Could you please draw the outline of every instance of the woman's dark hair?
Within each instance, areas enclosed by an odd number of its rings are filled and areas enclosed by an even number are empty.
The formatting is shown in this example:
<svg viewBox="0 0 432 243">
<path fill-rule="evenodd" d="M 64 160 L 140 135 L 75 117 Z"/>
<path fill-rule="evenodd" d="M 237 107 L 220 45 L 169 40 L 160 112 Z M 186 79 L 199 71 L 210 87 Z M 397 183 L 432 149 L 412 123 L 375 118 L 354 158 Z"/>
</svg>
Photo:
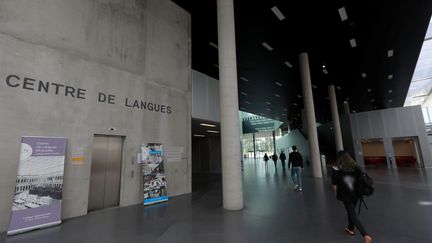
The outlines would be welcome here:
<svg viewBox="0 0 432 243">
<path fill-rule="evenodd" d="M 342 171 L 353 172 L 356 168 L 357 166 L 355 160 L 350 156 L 348 152 L 344 151 L 339 151 L 338 154 L 336 164 Z"/>
</svg>

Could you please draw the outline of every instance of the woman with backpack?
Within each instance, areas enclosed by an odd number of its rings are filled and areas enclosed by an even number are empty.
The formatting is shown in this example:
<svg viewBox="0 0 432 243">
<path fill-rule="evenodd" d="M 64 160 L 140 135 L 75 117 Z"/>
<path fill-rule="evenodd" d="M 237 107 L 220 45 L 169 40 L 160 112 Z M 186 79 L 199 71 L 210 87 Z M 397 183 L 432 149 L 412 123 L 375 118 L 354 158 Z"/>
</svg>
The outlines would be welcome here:
<svg viewBox="0 0 432 243">
<path fill-rule="evenodd" d="M 333 167 L 332 176 L 332 186 L 338 200 L 343 202 L 347 213 L 348 219 L 348 225 L 345 229 L 345 232 L 350 235 L 355 235 L 354 229 L 357 228 L 363 237 L 365 242 L 366 243 L 372 242 L 372 238 L 366 231 L 359 219 L 356 213 L 355 208 L 362 196 L 360 182 L 361 184 L 362 171 L 361 169 L 347 152 L 343 151 L 339 151 L 336 166 Z"/>
</svg>

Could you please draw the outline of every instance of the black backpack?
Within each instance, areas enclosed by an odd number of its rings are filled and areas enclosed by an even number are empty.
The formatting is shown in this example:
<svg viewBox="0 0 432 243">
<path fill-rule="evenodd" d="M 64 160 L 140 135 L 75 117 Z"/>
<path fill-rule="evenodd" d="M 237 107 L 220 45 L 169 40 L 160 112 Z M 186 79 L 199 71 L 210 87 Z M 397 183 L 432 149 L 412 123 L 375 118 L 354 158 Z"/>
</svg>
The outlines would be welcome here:
<svg viewBox="0 0 432 243">
<path fill-rule="evenodd" d="M 367 210 L 368 208 L 363 198 L 363 196 L 371 196 L 374 192 L 373 182 L 372 178 L 368 177 L 370 176 L 360 168 L 357 169 L 359 169 L 359 173 L 358 192 L 360 194 L 358 214 L 360 214 L 362 204 Z"/>
<path fill-rule="evenodd" d="M 359 185 L 358 191 L 360 195 L 361 196 L 371 196 L 374 192 L 373 182 L 372 178 L 370 178 L 368 174 L 359 168 L 359 178 L 358 187 Z"/>
</svg>

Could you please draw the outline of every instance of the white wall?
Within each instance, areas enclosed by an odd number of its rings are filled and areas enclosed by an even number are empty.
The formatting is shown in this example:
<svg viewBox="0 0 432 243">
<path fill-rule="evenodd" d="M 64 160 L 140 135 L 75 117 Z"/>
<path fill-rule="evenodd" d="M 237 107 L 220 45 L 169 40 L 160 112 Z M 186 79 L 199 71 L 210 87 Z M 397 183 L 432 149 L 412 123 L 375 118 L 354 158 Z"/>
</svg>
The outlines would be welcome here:
<svg viewBox="0 0 432 243">
<path fill-rule="evenodd" d="M 408 107 L 404 107 L 350 114 L 350 120 L 356 159 L 361 165 L 364 165 L 361 144 L 361 139 L 367 139 L 382 138 L 387 156 L 387 161 L 391 158 L 393 162 L 392 164 L 395 165 L 394 150 L 392 142 L 392 138 L 409 137 L 418 137 L 418 139 L 425 167 L 432 167 L 432 158 L 422 112 L 420 106 L 412 106 Z"/>
<path fill-rule="evenodd" d="M 86 214 L 87 209 L 91 162 L 91 147 L 94 134 L 108 134 L 125 136 L 124 145 L 120 202 L 121 206 L 141 203 L 143 198 L 140 166 L 135 163 L 135 158 L 141 144 L 145 142 L 160 142 L 169 147 L 184 147 L 181 162 L 166 162 L 168 194 L 172 196 L 191 192 L 191 110 L 190 15 L 169 0 L 76 0 L 72 1 L 64 0 L 2 0 L 0 4 L 0 152 L 0 232 L 5 230 L 8 224 L 19 158 L 20 139 L 22 135 L 67 137 L 68 141 L 64 179 L 62 214 L 64 219 Z M 22 78 L 26 77 L 86 89 L 84 100 L 51 92 L 47 93 L 7 86 L 5 79 L 12 73 Z M 172 106 L 171 114 L 127 107 L 124 102 L 126 98 Z M 72 146 L 84 146 L 85 162 L 81 165 L 72 164 L 70 160 Z M 117 96 L 114 104 L 101 103 L 97 101 L 99 91 Z M 113 126 L 116 131 L 108 131 Z"/>
<path fill-rule="evenodd" d="M 213 78 L 192 69 L 192 117 L 212 121 L 220 121 L 219 81 Z"/>
</svg>

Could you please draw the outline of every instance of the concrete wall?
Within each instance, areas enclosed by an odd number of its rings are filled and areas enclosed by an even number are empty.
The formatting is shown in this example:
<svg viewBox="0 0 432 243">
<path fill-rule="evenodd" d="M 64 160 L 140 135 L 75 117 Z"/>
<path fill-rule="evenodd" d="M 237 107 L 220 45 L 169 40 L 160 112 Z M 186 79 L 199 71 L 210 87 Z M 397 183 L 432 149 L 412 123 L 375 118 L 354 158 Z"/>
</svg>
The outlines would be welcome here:
<svg viewBox="0 0 432 243">
<path fill-rule="evenodd" d="M 355 151 L 356 160 L 362 165 L 364 165 L 361 141 L 363 139 L 369 139 L 382 138 L 383 140 L 387 159 L 389 165 L 391 160 L 395 166 L 394 150 L 392 140 L 392 138 L 409 137 L 417 137 L 425 167 L 432 167 L 432 158 L 427 136 L 421 108 L 420 106 L 412 106 L 410 107 L 395 108 L 368 112 L 356 113 L 350 115 L 350 121 Z"/>
<path fill-rule="evenodd" d="M 64 219 L 86 214 L 87 210 L 91 163 L 91 148 L 94 134 L 107 134 L 125 136 L 123 155 L 120 206 L 141 203 L 143 198 L 140 166 L 134 162 L 141 143 L 148 142 L 161 142 L 168 147 L 180 147 L 184 149 L 181 161 L 166 161 L 168 194 L 172 196 L 191 192 L 191 100 L 190 15 L 169 0 L 33 0 L 1 0 L 0 5 L 0 155 L 0 231 L 5 231 L 8 224 L 18 165 L 21 135 L 66 137 L 68 141 L 64 179 L 62 214 Z M 56 83 L 86 90 L 83 99 L 65 95 L 63 89 L 57 94 L 51 89 L 48 93 L 22 88 L 24 77 Z M 171 106 L 171 112 L 157 112 L 139 108 L 128 107 L 125 103 L 126 97 L 131 102 L 138 100 Z M 74 146 L 84 146 L 85 160 L 83 164 L 71 164 L 71 151 Z M 115 104 L 98 102 L 98 92 L 115 95 Z M 7 85 L 4 79 L 11 74 L 17 75 L 21 80 L 13 79 L 13 83 L 21 86 L 13 88 Z M 115 132 L 108 129 L 115 128 Z"/>
<path fill-rule="evenodd" d="M 206 75 L 194 70 L 192 72 L 192 105 L 193 103 L 192 112 L 192 117 L 212 121 L 220 121 L 219 81 Z"/>
</svg>

